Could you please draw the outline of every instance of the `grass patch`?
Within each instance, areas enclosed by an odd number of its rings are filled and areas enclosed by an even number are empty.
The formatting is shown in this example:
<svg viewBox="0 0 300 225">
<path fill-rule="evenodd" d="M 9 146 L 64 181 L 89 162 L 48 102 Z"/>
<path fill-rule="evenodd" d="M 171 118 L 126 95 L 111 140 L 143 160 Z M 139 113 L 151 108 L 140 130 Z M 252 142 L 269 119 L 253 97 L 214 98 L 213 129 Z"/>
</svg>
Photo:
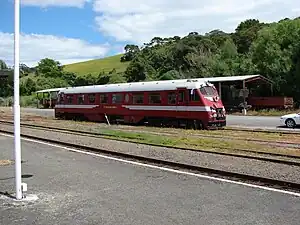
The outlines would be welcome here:
<svg viewBox="0 0 300 225">
<path fill-rule="evenodd" d="M 300 156 L 300 152 L 298 150 L 286 148 L 282 148 L 260 144 L 254 143 L 249 141 L 231 140 L 226 140 L 225 138 L 221 141 L 216 139 L 207 137 L 203 138 L 189 137 L 185 136 L 177 137 L 169 137 L 144 133 L 139 133 L 129 132 L 110 130 L 107 130 L 100 132 L 105 135 L 109 135 L 111 139 L 126 141 L 132 141 L 144 144 L 148 144 L 161 145 L 168 147 L 180 147 L 194 149 L 208 150 L 218 152 L 222 151 L 223 152 L 227 152 L 236 153 L 243 149 L 248 150 L 260 152 L 272 153 L 276 153 L 284 155 Z"/>
<path fill-rule="evenodd" d="M 116 72 L 124 72 L 128 66 L 129 62 L 120 62 L 120 57 L 121 59 L 122 54 L 118 54 L 120 55 L 117 55 L 100 59 L 92 60 L 89 61 L 65 65 L 64 69 L 69 72 L 73 72 L 79 75 L 84 75 L 88 74 L 97 75 L 101 72 L 103 71 L 105 72 L 109 72 L 113 70 L 114 69 L 116 69 Z"/>
</svg>

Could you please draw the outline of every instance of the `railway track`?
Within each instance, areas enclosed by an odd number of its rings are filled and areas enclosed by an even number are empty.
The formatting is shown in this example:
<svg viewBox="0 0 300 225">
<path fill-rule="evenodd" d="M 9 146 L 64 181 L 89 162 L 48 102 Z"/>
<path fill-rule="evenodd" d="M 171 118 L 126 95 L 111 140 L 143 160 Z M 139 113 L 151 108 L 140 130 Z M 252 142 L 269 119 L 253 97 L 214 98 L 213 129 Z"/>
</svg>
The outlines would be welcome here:
<svg viewBox="0 0 300 225">
<path fill-rule="evenodd" d="M 169 160 L 164 160 L 153 157 L 145 157 L 140 155 L 130 154 L 108 150 L 103 148 L 98 148 L 82 145 L 67 142 L 63 141 L 50 139 L 46 137 L 38 137 L 33 135 L 25 134 L 21 134 L 22 137 L 27 139 L 36 140 L 61 146 L 75 149 L 79 149 L 82 151 L 105 154 L 111 156 L 124 158 L 153 164 L 157 164 L 173 168 L 178 168 L 186 170 L 191 170 L 216 176 L 222 178 L 229 178 L 233 180 L 240 181 L 244 181 L 250 183 L 261 184 L 274 187 L 278 187 L 282 188 L 286 190 L 297 190 L 297 193 L 300 189 L 300 183 L 296 182 L 291 182 L 283 180 L 251 175 L 247 174 L 215 169 L 188 164 L 184 163 L 176 162 Z M 4 129 L 0 128 L 0 132 L 3 133 L 13 135 L 13 131 L 8 131 Z M 267 162 L 280 163 L 284 163 L 283 161 L 275 160 L 275 161 L 271 159 Z M 54 132 L 61 132 L 57 129 L 51 128 L 50 130 Z M 46 130 L 40 127 L 36 128 L 32 125 L 31 126 L 32 129 L 39 129 Z M 268 160 L 266 159 L 262 159 L 254 158 L 257 160 Z M 237 155 L 234 157 L 243 157 L 238 155 Z M 300 166 L 297 162 L 295 165 Z M 78 136 L 78 132 L 73 132 L 76 133 Z"/>
<path fill-rule="evenodd" d="M 285 147 L 297 149 L 300 149 L 300 142 L 283 141 L 265 140 L 254 138 L 246 138 L 242 137 L 225 135 L 219 136 L 211 134 L 207 135 L 203 134 L 189 134 L 189 137 L 217 139 L 220 140 L 228 139 L 226 140 L 235 140 L 255 143 L 260 144 L 277 147 Z M 134 128 L 129 126 L 127 129 L 127 127 L 119 128 L 109 128 L 112 130 L 117 130 L 127 132 L 145 133 L 149 134 L 160 135 L 172 136 L 177 135 L 178 137 L 178 132 L 174 131 L 167 130 L 161 131 L 153 131 L 140 129 L 141 127 L 136 128 L 135 126 Z M 299 136 L 299 141 L 300 139 L 300 133 L 297 131 L 295 132 L 277 131 L 262 130 L 250 129 L 230 128 L 226 128 L 223 130 L 234 131 L 240 131 L 252 133 L 260 133 L 273 134 L 271 133 L 286 135 L 292 134 L 296 136 Z M 12 124 L 12 122 L 1 120 L 0 119 L 0 123 L 3 123 Z M 66 129 L 56 128 L 60 130 L 71 131 L 75 131 L 70 129 Z M 22 124 L 25 126 L 32 126 L 32 124 L 24 123 Z M 49 127 L 39 125 L 39 127 L 43 128 L 47 128 Z M 110 135 L 99 134 L 97 135 L 108 136 Z M 84 132 L 90 134 L 94 134 L 96 133 L 86 132 Z M 38 127 L 38 125 L 34 126 Z"/>
<path fill-rule="evenodd" d="M 235 136 L 231 136 L 225 135 L 219 136 L 211 134 L 210 135 L 202 134 L 189 134 L 189 137 L 202 138 L 206 138 L 222 140 L 235 140 L 249 142 L 271 146 L 278 147 L 282 147 L 294 149 L 300 149 L 300 142 L 279 141 L 269 140 L 265 140 L 254 138 L 246 138 Z M 93 135 L 98 136 L 104 138 L 110 138 L 114 137 L 114 135 L 92 132 L 84 131 L 80 131 L 72 129 L 45 126 L 41 125 L 26 123 L 22 123 L 22 126 L 27 127 L 39 128 L 44 129 L 54 129 L 60 132 L 64 131 L 65 132 L 70 132 L 82 134 L 87 135 Z M 142 133 L 157 135 L 163 135 L 172 137 L 175 136 L 179 136 L 177 132 L 173 131 L 151 131 L 140 129 L 132 129 L 124 128 L 120 129 L 116 128 L 109 128 L 112 130 L 131 132 Z M 230 148 L 222 147 L 218 147 L 224 150 L 233 150 L 236 152 L 244 152 L 256 154 L 267 155 L 279 156 L 285 157 L 286 155 L 284 154 L 268 153 L 261 151 L 245 149 Z M 8 124 L 12 125 L 14 122 L 0 120 L 0 124 Z M 299 156 L 292 155 L 295 158 L 299 158 Z M 299 135 L 299 139 L 300 141 L 300 133 Z M 298 135 L 296 134 L 292 134 L 294 135 Z"/>
<path fill-rule="evenodd" d="M 283 164 L 296 166 L 300 166 L 300 156 L 296 155 L 290 155 L 278 153 L 267 152 L 256 150 L 236 148 L 219 147 L 218 151 L 205 149 L 187 148 L 182 147 L 170 146 L 160 144 L 146 143 L 142 141 L 137 140 L 121 139 L 114 135 L 97 133 L 94 132 L 82 131 L 72 129 L 53 127 L 23 123 L 22 122 L 21 126 L 33 129 L 37 129 L 41 130 L 59 132 L 69 134 L 73 134 L 97 138 L 103 138 L 110 139 L 138 144 L 144 144 L 149 145 L 155 147 L 165 147 L 178 150 L 185 151 L 190 151 L 208 153 L 226 156 L 232 156 L 240 158 L 252 159 Z M 13 122 L 7 121 L 0 121 L 0 124 L 13 125 Z M 208 135 L 196 135 L 196 137 L 207 137 L 212 138 Z M 160 135 L 163 134 L 173 135 L 176 133 L 159 133 Z M 261 142 L 270 144 L 270 142 L 260 140 Z M 283 144 L 290 144 L 294 145 L 296 144 L 286 142 Z M 300 146 L 298 143 L 298 147 L 292 146 L 295 148 L 299 148 L 300 152 Z M 213 137 L 214 138 L 221 138 L 219 137 Z M 242 138 L 238 140 L 243 140 Z"/>
</svg>

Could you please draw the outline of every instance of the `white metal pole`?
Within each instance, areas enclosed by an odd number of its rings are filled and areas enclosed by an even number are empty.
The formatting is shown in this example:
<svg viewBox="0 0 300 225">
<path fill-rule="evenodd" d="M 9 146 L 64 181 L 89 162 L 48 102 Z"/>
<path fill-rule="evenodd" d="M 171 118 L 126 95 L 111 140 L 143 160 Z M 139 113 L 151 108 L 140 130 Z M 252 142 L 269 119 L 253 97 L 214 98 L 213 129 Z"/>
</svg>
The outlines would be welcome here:
<svg viewBox="0 0 300 225">
<path fill-rule="evenodd" d="M 21 198 L 22 200 L 21 177 L 21 151 L 20 128 L 20 107 L 19 84 L 19 73 L 20 51 L 20 0 L 15 0 L 14 9 L 14 45 L 14 144 L 15 150 L 14 148 L 15 162 L 15 181 L 16 199 L 20 200 Z"/>
</svg>

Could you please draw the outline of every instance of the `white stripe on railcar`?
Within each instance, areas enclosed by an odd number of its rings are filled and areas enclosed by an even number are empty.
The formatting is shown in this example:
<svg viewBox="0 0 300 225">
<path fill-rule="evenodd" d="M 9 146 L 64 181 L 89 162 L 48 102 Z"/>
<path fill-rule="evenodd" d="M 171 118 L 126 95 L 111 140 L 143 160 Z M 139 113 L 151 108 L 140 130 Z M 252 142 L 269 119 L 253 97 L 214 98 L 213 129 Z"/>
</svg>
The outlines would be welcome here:
<svg viewBox="0 0 300 225">
<path fill-rule="evenodd" d="M 131 110 L 147 110 L 164 111 L 211 111 L 210 107 L 208 106 L 153 106 L 135 105 L 124 105 L 122 106 Z"/>
<path fill-rule="evenodd" d="M 55 108 L 60 108 L 58 109 L 62 108 L 75 109 L 91 109 L 96 107 L 99 105 L 55 105 Z"/>
<path fill-rule="evenodd" d="M 130 110 L 147 110 L 152 111 L 150 110 L 157 111 L 193 111 L 210 112 L 211 110 L 209 106 L 158 106 L 140 105 L 123 105 L 121 106 Z M 64 109 L 62 108 L 69 109 L 92 109 L 96 107 L 98 107 L 98 105 L 56 105 L 55 108 L 60 109 Z"/>
</svg>

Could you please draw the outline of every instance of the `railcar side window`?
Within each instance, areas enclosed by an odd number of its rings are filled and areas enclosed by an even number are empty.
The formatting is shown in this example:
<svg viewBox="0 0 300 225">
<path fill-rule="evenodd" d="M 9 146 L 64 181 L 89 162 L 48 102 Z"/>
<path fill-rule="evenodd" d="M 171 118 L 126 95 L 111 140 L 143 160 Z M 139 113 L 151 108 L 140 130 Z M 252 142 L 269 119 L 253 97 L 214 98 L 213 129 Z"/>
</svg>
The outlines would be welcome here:
<svg viewBox="0 0 300 225">
<path fill-rule="evenodd" d="M 185 100 L 185 92 L 184 91 L 180 91 L 178 97 L 178 102 L 184 102 Z"/>
<path fill-rule="evenodd" d="M 117 104 L 122 103 L 123 99 L 123 94 L 112 94 L 112 102 L 113 104 Z"/>
<path fill-rule="evenodd" d="M 194 90 L 190 90 L 189 100 L 192 101 L 200 101 L 200 97 L 195 88 Z"/>
<path fill-rule="evenodd" d="M 174 92 L 170 92 L 172 93 L 168 93 L 168 104 L 176 104 L 176 93 Z"/>
<path fill-rule="evenodd" d="M 101 104 L 105 104 L 108 103 L 108 95 L 106 94 L 100 94 L 100 102 Z"/>
<path fill-rule="evenodd" d="M 67 96 L 67 102 L 68 104 L 72 104 L 73 102 L 73 97 L 74 96 L 71 95 Z"/>
<path fill-rule="evenodd" d="M 90 94 L 88 95 L 89 101 L 89 103 L 95 103 L 95 94 Z"/>
<path fill-rule="evenodd" d="M 78 98 L 78 104 L 84 104 L 84 95 L 79 95 Z"/>
<path fill-rule="evenodd" d="M 153 94 L 149 94 L 149 103 L 152 104 L 157 104 L 161 103 L 161 98 L 160 93 L 157 93 Z"/>
<path fill-rule="evenodd" d="M 133 94 L 133 104 L 143 104 L 144 102 L 144 95 L 142 94 Z"/>
</svg>

